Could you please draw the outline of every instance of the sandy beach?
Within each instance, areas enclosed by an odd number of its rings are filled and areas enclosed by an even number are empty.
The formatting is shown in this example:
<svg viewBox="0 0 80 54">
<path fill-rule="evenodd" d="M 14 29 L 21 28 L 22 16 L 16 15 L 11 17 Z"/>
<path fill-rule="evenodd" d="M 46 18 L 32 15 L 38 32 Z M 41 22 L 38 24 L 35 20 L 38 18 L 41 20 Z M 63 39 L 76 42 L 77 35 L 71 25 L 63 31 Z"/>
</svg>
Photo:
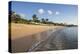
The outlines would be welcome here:
<svg viewBox="0 0 80 54">
<path fill-rule="evenodd" d="M 41 25 L 35 25 L 23 24 L 18 24 L 12 23 L 11 26 L 11 35 L 12 39 L 14 39 L 19 38 L 24 36 L 28 36 L 38 33 L 51 29 L 57 28 L 59 26 L 47 26 L 43 25 L 45 26 Z"/>
<path fill-rule="evenodd" d="M 60 28 L 60 26 L 48 26 L 47 25 L 45 26 L 45 25 L 29 25 L 29 24 L 15 24 L 15 23 L 13 23 L 11 24 L 11 42 L 12 44 L 11 45 L 12 52 L 26 52 L 29 48 L 31 48 L 34 44 L 36 44 L 40 42 L 43 40 L 47 39 L 47 38 L 49 35 L 48 34 L 50 34 L 48 30 L 51 30 L 51 29 L 54 30 L 55 29 L 56 30 L 56 28 Z M 39 34 L 39 33 L 41 33 Z M 41 35 L 40 35 L 41 34 Z"/>
</svg>

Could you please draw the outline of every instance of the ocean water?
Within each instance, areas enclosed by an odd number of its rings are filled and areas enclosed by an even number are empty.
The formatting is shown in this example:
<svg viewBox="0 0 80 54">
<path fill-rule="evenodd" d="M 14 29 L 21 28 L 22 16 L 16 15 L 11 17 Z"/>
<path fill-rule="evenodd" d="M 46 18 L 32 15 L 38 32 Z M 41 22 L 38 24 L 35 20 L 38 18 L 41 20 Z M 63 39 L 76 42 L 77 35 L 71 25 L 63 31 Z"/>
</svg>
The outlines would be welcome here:
<svg viewBox="0 0 80 54">
<path fill-rule="evenodd" d="M 40 47 L 37 47 L 35 51 L 42 51 L 55 50 L 60 50 L 73 49 L 77 49 L 78 47 L 78 28 L 76 27 L 65 27 L 65 28 L 58 30 L 54 32 L 49 36 L 51 37 L 47 37 L 49 38 L 43 42 L 38 46 Z M 41 33 L 41 35 L 42 35 L 42 34 Z"/>
<path fill-rule="evenodd" d="M 74 49 L 78 48 L 78 28 L 76 27 L 68 27 L 70 28 L 66 28 L 62 30 L 62 34 L 63 32 L 67 42 L 66 44 L 69 46 L 66 48 L 70 49 Z"/>
</svg>

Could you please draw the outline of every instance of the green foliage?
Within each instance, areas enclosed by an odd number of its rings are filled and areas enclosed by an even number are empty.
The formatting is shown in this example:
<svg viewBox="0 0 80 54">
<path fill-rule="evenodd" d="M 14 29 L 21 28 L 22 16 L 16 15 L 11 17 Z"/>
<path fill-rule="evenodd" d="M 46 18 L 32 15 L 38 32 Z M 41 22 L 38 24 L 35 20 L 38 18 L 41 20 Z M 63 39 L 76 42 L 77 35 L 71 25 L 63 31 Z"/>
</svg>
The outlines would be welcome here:
<svg viewBox="0 0 80 54">
<path fill-rule="evenodd" d="M 42 17 L 41 22 L 45 24 L 46 23 L 44 17 L 43 19 Z"/>
<path fill-rule="evenodd" d="M 29 23 L 27 24 L 31 23 L 26 19 L 21 18 L 21 16 L 20 15 L 15 13 L 16 12 L 11 12 L 11 14 L 9 14 L 11 21 L 11 22 L 18 23 Z"/>
<path fill-rule="evenodd" d="M 54 23 L 54 22 L 49 21 L 49 19 L 45 19 L 45 18 L 43 18 L 40 20 L 38 19 L 37 15 L 35 14 L 32 16 L 32 20 L 23 19 L 23 18 L 21 18 L 21 16 L 19 14 L 16 14 L 16 12 L 12 11 L 11 13 L 9 13 L 9 19 L 11 19 L 9 21 L 11 20 L 11 22 L 14 22 L 14 23 L 35 24 L 35 25 L 40 25 L 40 24 L 47 24 L 47 25 L 68 26 L 68 27 L 71 27 L 71 26 L 77 26 L 77 25 L 73 25 L 72 23 L 71 25 L 67 25 L 62 23 Z M 10 22 L 9 22 L 10 23 Z"/>
<path fill-rule="evenodd" d="M 41 22 L 45 24 L 49 24 L 49 20 L 48 22 L 49 19 L 45 19 L 43 18 L 42 17 Z"/>
</svg>

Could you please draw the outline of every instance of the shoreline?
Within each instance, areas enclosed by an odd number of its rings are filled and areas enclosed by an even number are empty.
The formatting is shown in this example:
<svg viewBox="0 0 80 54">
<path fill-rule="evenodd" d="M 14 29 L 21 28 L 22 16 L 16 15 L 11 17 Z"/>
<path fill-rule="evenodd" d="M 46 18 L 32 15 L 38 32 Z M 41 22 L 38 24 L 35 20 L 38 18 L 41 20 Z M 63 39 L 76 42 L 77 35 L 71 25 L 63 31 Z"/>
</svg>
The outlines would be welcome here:
<svg viewBox="0 0 80 54">
<path fill-rule="evenodd" d="M 12 39 L 15 39 L 20 38 L 26 36 L 28 36 L 39 33 L 50 30 L 51 29 L 55 29 L 63 26 L 53 26 L 41 25 L 33 25 L 29 24 L 31 25 L 27 24 L 19 24 L 11 23 L 11 35 Z"/>
<path fill-rule="evenodd" d="M 36 44 L 43 41 L 41 40 L 44 40 L 48 38 L 51 34 L 52 33 L 59 29 L 64 28 L 61 26 L 47 26 L 35 25 L 31 25 L 25 24 L 27 25 L 23 24 L 13 24 L 15 23 L 11 24 L 11 41 L 12 45 L 11 43 L 12 52 L 25 52 L 29 49 L 29 50 L 33 50 L 29 48 L 33 48 L 35 45 L 35 44 L 38 45 Z M 27 34 L 26 35 L 26 33 L 27 33 Z M 14 35 L 15 35 L 15 36 L 14 37 Z"/>
</svg>

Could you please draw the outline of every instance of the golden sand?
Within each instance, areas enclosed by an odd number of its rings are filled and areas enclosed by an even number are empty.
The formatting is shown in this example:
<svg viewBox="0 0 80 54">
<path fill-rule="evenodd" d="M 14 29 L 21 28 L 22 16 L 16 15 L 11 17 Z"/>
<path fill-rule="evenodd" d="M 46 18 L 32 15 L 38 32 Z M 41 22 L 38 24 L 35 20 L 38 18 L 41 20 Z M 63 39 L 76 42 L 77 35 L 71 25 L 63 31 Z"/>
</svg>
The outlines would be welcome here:
<svg viewBox="0 0 80 54">
<path fill-rule="evenodd" d="M 19 38 L 24 36 L 28 36 L 34 34 L 42 32 L 53 28 L 56 28 L 58 26 L 47 26 L 39 25 L 35 25 L 23 24 L 18 24 L 12 23 L 11 26 L 11 35 L 12 39 Z"/>
</svg>

